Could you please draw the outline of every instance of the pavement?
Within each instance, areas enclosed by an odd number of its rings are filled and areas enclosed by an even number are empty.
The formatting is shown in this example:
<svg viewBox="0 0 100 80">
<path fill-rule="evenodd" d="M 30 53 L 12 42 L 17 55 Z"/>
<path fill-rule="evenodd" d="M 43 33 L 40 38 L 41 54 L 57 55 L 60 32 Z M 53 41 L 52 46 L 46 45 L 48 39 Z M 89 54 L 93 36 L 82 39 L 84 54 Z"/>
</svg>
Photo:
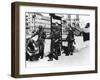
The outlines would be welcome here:
<svg viewBox="0 0 100 80">
<path fill-rule="evenodd" d="M 85 42 L 84 43 L 82 37 L 77 37 L 75 38 L 76 42 L 76 46 L 75 44 L 76 49 L 74 53 L 72 54 L 74 55 L 65 56 L 65 54 L 61 54 L 61 56 L 59 56 L 59 60 L 55 60 L 55 59 L 52 61 L 48 61 L 48 57 L 44 57 L 43 59 L 39 59 L 38 61 L 27 61 L 26 63 L 26 67 L 30 68 L 30 67 L 34 68 L 32 67 L 51 67 L 64 66 L 68 67 L 73 66 L 82 66 L 90 64 L 90 50 L 89 41 Z M 46 40 L 45 43 L 47 46 L 45 46 L 45 51 L 44 49 L 45 55 L 45 56 L 49 53 L 50 49 L 50 40 Z"/>
</svg>

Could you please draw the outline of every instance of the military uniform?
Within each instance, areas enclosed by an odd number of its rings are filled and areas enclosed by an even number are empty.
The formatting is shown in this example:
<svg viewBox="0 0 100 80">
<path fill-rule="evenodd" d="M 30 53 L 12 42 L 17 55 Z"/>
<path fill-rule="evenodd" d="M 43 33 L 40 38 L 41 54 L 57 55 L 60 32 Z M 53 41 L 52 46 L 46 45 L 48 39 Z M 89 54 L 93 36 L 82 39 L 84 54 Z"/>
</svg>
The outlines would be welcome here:
<svg viewBox="0 0 100 80">
<path fill-rule="evenodd" d="M 70 30 L 69 30 L 67 38 L 68 44 L 68 54 L 71 54 L 72 56 L 74 49 L 73 42 L 75 45 L 74 33 L 73 29 L 72 29 Z"/>
<path fill-rule="evenodd" d="M 39 47 L 39 53 L 41 60 L 43 58 L 44 54 L 44 44 L 46 36 L 46 33 L 45 32 L 41 30 L 39 33 L 39 39 L 38 37 Z"/>
</svg>

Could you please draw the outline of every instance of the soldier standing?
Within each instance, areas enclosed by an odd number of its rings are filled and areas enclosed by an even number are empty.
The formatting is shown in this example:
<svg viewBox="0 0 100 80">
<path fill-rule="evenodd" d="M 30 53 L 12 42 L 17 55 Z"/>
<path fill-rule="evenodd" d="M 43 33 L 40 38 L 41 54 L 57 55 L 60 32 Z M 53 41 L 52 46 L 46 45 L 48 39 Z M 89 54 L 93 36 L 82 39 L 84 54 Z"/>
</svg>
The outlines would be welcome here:
<svg viewBox="0 0 100 80">
<path fill-rule="evenodd" d="M 68 54 L 73 55 L 74 47 L 73 42 L 75 45 L 74 33 L 74 29 L 70 26 L 69 30 L 68 31 L 67 42 L 68 40 Z"/>
<path fill-rule="evenodd" d="M 44 44 L 46 36 L 46 32 L 44 30 L 42 26 L 39 26 L 39 36 L 38 40 L 39 44 L 39 54 L 41 59 L 43 59 L 44 53 Z"/>
</svg>

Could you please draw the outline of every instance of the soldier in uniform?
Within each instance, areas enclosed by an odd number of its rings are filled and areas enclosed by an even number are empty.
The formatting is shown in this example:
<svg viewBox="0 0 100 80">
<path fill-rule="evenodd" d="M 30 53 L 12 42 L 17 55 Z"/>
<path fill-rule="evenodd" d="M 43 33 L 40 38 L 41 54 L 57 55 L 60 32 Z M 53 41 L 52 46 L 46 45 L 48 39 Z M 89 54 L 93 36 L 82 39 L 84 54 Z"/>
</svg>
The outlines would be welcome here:
<svg viewBox="0 0 100 80">
<path fill-rule="evenodd" d="M 71 24 L 68 31 L 67 42 L 68 40 L 68 54 L 73 55 L 74 48 L 75 48 L 73 44 L 74 43 L 75 45 L 74 33 L 74 28 L 71 27 Z"/>
<path fill-rule="evenodd" d="M 55 51 L 58 57 L 59 56 L 61 55 L 60 50 L 60 41 L 59 37 L 60 39 L 60 34 L 59 30 L 56 30 L 55 35 Z"/>
<path fill-rule="evenodd" d="M 36 36 L 37 34 L 38 36 L 37 42 L 36 40 L 35 43 L 39 49 L 38 55 L 35 56 L 38 58 L 39 58 L 43 59 L 44 53 L 44 44 L 46 36 L 46 34 L 42 26 L 39 26 L 39 29 L 35 31 L 33 31 L 33 33 L 31 37 L 32 38 Z M 34 48 L 35 47 L 31 48 L 34 49 Z"/>
<path fill-rule="evenodd" d="M 43 59 L 44 53 L 44 45 L 46 36 L 46 32 L 44 30 L 42 26 L 39 26 L 39 35 L 38 39 L 39 49 L 39 54 L 41 59 Z"/>
<path fill-rule="evenodd" d="M 51 51 L 49 55 L 48 54 L 49 60 L 47 61 L 52 61 L 53 59 L 53 58 L 57 60 L 58 60 L 58 56 L 60 55 L 60 46 L 59 37 L 60 33 L 59 35 L 59 30 L 57 30 L 57 26 L 54 26 L 51 34 L 52 39 L 51 42 Z"/>
</svg>

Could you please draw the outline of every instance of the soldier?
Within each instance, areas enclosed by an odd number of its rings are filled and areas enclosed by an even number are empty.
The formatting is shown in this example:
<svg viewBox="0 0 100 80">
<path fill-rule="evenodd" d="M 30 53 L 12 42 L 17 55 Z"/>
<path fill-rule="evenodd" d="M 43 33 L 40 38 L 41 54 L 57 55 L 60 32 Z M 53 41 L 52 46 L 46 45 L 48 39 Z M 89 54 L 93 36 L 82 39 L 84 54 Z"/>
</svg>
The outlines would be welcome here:
<svg viewBox="0 0 100 80">
<path fill-rule="evenodd" d="M 58 32 L 56 28 L 57 28 L 58 27 L 54 26 L 55 28 L 53 28 L 51 35 L 52 38 L 51 43 L 51 51 L 49 55 L 48 54 L 49 60 L 47 61 L 52 61 L 53 59 L 53 58 L 57 60 L 58 60 L 58 56 L 60 55 L 60 50 L 59 37 L 59 30 Z"/>
<path fill-rule="evenodd" d="M 90 40 L 89 34 L 90 36 L 89 31 L 90 27 L 90 23 L 87 23 L 84 29 L 83 30 L 83 40 L 84 42 Z"/>
<path fill-rule="evenodd" d="M 75 48 L 73 44 L 74 43 L 75 44 L 74 34 L 74 30 L 71 26 L 68 31 L 67 42 L 68 40 L 68 54 L 73 55 L 74 48 Z"/>
<path fill-rule="evenodd" d="M 46 32 L 44 30 L 42 26 L 39 26 L 39 36 L 38 40 L 39 46 L 39 54 L 41 59 L 43 59 L 44 53 L 44 44 L 46 36 Z"/>
<path fill-rule="evenodd" d="M 56 30 L 55 35 L 55 44 L 54 42 L 55 46 L 55 51 L 57 55 L 58 56 L 62 55 L 60 53 L 60 38 L 59 40 L 60 36 L 60 32 Z"/>
</svg>

